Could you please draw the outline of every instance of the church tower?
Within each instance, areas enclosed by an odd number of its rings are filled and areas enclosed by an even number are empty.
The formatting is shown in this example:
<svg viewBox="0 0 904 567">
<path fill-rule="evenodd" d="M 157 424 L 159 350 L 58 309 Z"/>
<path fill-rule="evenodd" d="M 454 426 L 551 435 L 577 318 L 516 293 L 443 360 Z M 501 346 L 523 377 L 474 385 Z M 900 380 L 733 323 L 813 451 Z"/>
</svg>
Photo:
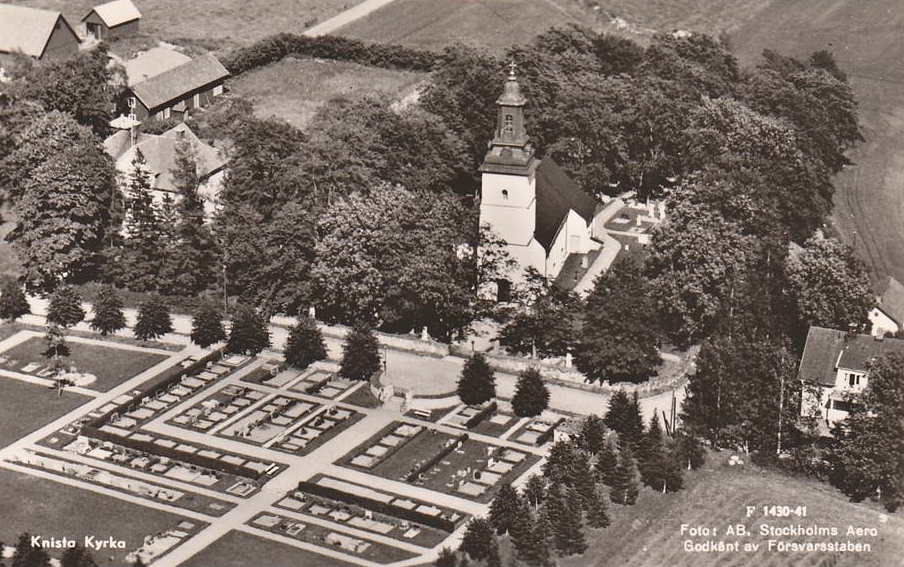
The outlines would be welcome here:
<svg viewBox="0 0 904 567">
<path fill-rule="evenodd" d="M 524 107 L 526 100 L 522 94 L 515 73 L 515 64 L 511 63 L 511 70 L 501 95 L 497 100 L 497 117 L 495 133 L 481 166 L 480 223 L 489 225 L 498 237 L 506 241 L 508 252 L 523 266 L 533 266 L 544 274 L 545 255 L 535 239 L 537 197 L 536 188 L 536 171 L 540 161 L 535 159 L 534 152 L 525 128 L 524 117 Z"/>
</svg>

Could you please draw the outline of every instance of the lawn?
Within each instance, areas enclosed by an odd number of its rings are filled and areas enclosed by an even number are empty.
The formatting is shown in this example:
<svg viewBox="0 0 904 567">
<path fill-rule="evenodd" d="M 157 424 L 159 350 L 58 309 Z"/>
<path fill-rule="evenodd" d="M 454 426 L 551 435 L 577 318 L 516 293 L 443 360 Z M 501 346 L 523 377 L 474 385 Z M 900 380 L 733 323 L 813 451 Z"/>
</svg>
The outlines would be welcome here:
<svg viewBox="0 0 904 567">
<path fill-rule="evenodd" d="M 897 564 L 904 553 L 904 521 L 899 514 L 889 516 L 886 523 L 881 523 L 878 508 L 852 504 L 830 486 L 813 481 L 792 478 L 754 467 L 728 468 L 725 455 L 713 458 L 701 471 L 688 476 L 688 489 L 674 494 L 663 495 L 644 488 L 636 506 L 630 507 L 610 505 L 611 526 L 604 530 L 588 531 L 589 550 L 583 555 L 557 560 L 561 567 L 644 567 L 652 565 L 759 567 L 763 566 L 784 567 L 835 565 L 839 567 L 882 567 Z M 743 524 L 755 533 L 742 541 L 762 544 L 757 552 L 695 554 L 683 551 L 683 540 L 703 541 L 707 538 L 689 538 L 680 534 L 680 524 L 715 526 L 721 530 L 717 538 L 730 542 L 735 537 L 722 535 L 729 524 Z M 767 539 L 782 539 L 788 541 L 852 541 L 869 542 L 872 546 L 872 553 L 837 553 L 837 563 L 831 562 L 831 554 L 802 553 L 798 556 L 766 551 Z M 764 537 L 759 534 L 759 525 L 765 523 L 778 527 L 793 525 L 835 527 L 840 531 L 838 537 Z M 807 506 L 807 517 L 773 518 L 765 519 L 762 514 L 763 505 Z M 849 526 L 874 527 L 878 530 L 878 537 L 848 537 L 844 534 Z M 756 506 L 756 515 L 746 518 L 746 505 Z"/>
<path fill-rule="evenodd" d="M 319 108 L 327 101 L 338 96 L 374 95 L 384 100 L 395 101 L 415 92 L 417 85 L 427 79 L 425 74 L 403 71 L 397 71 L 342 62 L 289 57 L 271 65 L 248 72 L 230 81 L 228 85 L 233 93 L 250 99 L 254 104 L 255 114 L 261 117 L 275 117 L 285 120 L 299 128 L 305 128 Z"/>
<path fill-rule="evenodd" d="M 65 392 L 59 397 L 57 392 L 45 387 L 5 377 L 0 377 L 0 447 L 5 447 L 22 437 L 50 423 L 90 400 L 91 398 L 70 392 Z"/>
<path fill-rule="evenodd" d="M 246 567 L 252 565 L 263 565 L 262 558 L 268 567 L 297 567 L 301 566 L 320 567 L 352 567 L 354 564 L 329 557 L 246 533 L 233 530 L 228 533 L 182 564 L 183 567 Z"/>
<path fill-rule="evenodd" d="M 527 43 L 534 37 L 552 27 L 587 20 L 586 12 L 573 0 L 460 0 L 443 2 L 432 0 L 398 0 L 341 29 L 336 33 L 362 39 L 439 51 L 456 42 L 487 48 L 497 53 L 503 53 L 510 45 Z"/>
<path fill-rule="evenodd" d="M 0 539 L 11 544 L 22 531 L 57 538 L 68 537 L 81 542 L 85 535 L 96 535 L 98 540 L 110 537 L 125 540 L 126 549 L 114 549 L 94 553 L 97 564 L 108 565 L 107 559 L 112 555 L 114 564 L 126 565 L 124 558 L 127 553 L 142 544 L 146 535 L 152 535 L 175 527 L 184 518 L 170 513 L 132 504 L 119 499 L 98 494 L 7 469 L 0 469 L 0 492 L 3 496 L 4 521 L 0 523 Z M 197 520 L 190 520 L 197 525 Z"/>
<path fill-rule="evenodd" d="M 106 392 L 167 358 L 165 355 L 123 349 L 112 346 L 103 346 L 72 341 L 67 342 L 71 350 L 69 360 L 79 371 L 94 374 L 98 379 L 86 388 Z M 11 359 L 15 359 L 19 362 L 14 365 L 4 364 L 4 369 L 18 372 L 27 362 L 47 363 L 42 354 L 46 347 L 42 337 L 33 337 L 1 353 Z"/>
<path fill-rule="evenodd" d="M 142 13 L 141 32 L 166 40 L 188 39 L 205 42 L 215 45 L 230 46 L 250 43 L 269 35 L 281 32 L 299 33 L 312 26 L 358 4 L 360 0 L 271 0 L 252 2 L 241 0 L 196 0 L 189 2 L 182 0 L 136 0 L 135 4 Z M 94 0 L 16 0 L 12 3 L 47 9 L 61 10 L 71 24 L 83 34 L 83 29 L 79 24 L 82 18 L 98 3 Z"/>
</svg>

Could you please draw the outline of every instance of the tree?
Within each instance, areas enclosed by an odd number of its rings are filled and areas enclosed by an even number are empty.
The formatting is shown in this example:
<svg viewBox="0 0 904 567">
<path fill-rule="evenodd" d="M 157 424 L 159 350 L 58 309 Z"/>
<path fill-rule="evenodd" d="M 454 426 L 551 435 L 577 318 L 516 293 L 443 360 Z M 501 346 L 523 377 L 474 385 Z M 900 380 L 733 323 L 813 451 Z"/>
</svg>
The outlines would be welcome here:
<svg viewBox="0 0 904 567">
<path fill-rule="evenodd" d="M 610 437 L 602 446 L 598 454 L 594 468 L 597 478 L 605 485 L 611 487 L 615 486 L 618 481 L 618 477 L 616 473 L 618 462 L 618 455 L 614 445 Z"/>
<path fill-rule="evenodd" d="M 495 397 L 495 379 L 494 374 L 485 357 L 482 353 L 476 352 L 466 361 L 457 384 L 457 393 L 462 402 L 467 405 L 480 405 Z"/>
<path fill-rule="evenodd" d="M 543 465 L 543 475 L 552 483 L 567 484 L 571 476 L 571 472 L 570 467 L 572 466 L 574 447 L 567 441 L 561 440 L 555 442 L 550 449 L 546 461 Z"/>
<path fill-rule="evenodd" d="M 577 294 L 562 289 L 543 278 L 532 268 L 528 268 L 525 279 L 539 282 L 539 296 L 529 304 L 518 309 L 505 324 L 499 334 L 500 343 L 508 350 L 515 353 L 554 357 L 565 356 L 572 348 L 576 340 L 577 332 L 576 328 L 581 302 Z"/>
<path fill-rule="evenodd" d="M 826 456 L 831 466 L 830 481 L 854 501 L 860 501 L 866 498 L 876 498 L 892 513 L 904 502 L 904 426 L 900 409 L 904 403 L 904 355 L 893 353 L 878 358 L 870 363 L 866 388 L 860 395 L 852 399 L 851 410 L 846 418 L 835 425 L 832 430 L 835 440 Z"/>
<path fill-rule="evenodd" d="M 0 318 L 11 322 L 25 315 L 30 313 L 30 307 L 24 292 L 21 286 L 16 280 L 10 279 L 3 286 L 2 292 L 0 292 Z"/>
<path fill-rule="evenodd" d="M 551 558 L 551 546 L 553 535 L 553 530 L 548 513 L 545 507 L 540 509 L 537 515 L 532 534 L 533 538 L 532 548 L 533 550 L 532 564 L 544 567 L 552 567 L 556 562 Z"/>
<path fill-rule="evenodd" d="M 222 323 L 221 314 L 218 307 L 211 302 L 205 301 L 198 307 L 193 316 L 190 338 L 193 343 L 203 348 L 206 348 L 218 342 L 226 340 L 227 336 Z"/>
<path fill-rule="evenodd" d="M 284 355 L 286 363 L 297 368 L 306 368 L 313 362 L 325 359 L 327 355 L 326 346 L 322 334 L 313 319 L 305 315 L 301 315 L 297 318 L 297 323 L 291 327 L 285 346 Z"/>
<path fill-rule="evenodd" d="M 340 376 L 354 380 L 369 380 L 374 373 L 379 371 L 381 367 L 381 359 L 379 353 L 379 345 L 374 329 L 363 323 L 352 328 L 346 337 L 339 372 Z"/>
<path fill-rule="evenodd" d="M 90 553 L 83 547 L 77 544 L 75 547 L 67 548 L 63 554 L 60 561 L 60 567 L 97 567 L 97 565 Z"/>
<path fill-rule="evenodd" d="M 590 496 L 589 505 L 586 511 L 586 517 L 587 525 L 593 528 L 606 528 L 610 523 L 610 519 L 608 513 L 608 508 L 606 504 L 606 498 L 605 489 L 598 485 L 594 489 Z"/>
<path fill-rule="evenodd" d="M 683 483 L 681 475 L 681 468 L 675 455 L 665 449 L 658 415 L 654 412 L 648 429 L 639 445 L 638 462 L 641 481 L 652 488 L 663 492 L 679 490 Z"/>
<path fill-rule="evenodd" d="M 535 527 L 534 516 L 527 501 L 520 499 L 515 502 L 515 516 L 508 530 L 515 553 L 516 557 L 520 560 L 530 564 L 534 559 L 537 551 L 534 533 Z"/>
<path fill-rule="evenodd" d="M 490 507 L 488 519 L 495 529 L 498 535 L 503 535 L 509 532 L 512 525 L 519 520 L 518 516 L 523 510 L 522 502 L 521 498 L 515 489 L 508 482 L 501 486 L 499 491 L 494 498 Z"/>
<path fill-rule="evenodd" d="M 582 500 L 576 490 L 564 487 L 553 482 L 548 493 L 546 506 L 549 511 L 555 545 L 560 554 L 564 556 L 582 554 L 587 548 L 583 531 L 584 527 L 582 511 Z"/>
<path fill-rule="evenodd" d="M 640 269 L 631 259 L 620 259 L 608 270 L 596 278 L 593 289 L 588 297 L 580 338 L 575 348 L 575 366 L 592 382 L 642 382 L 654 374 L 661 361 L 658 350 L 660 338 L 656 308 L 652 298 L 652 289 L 642 274 Z"/>
<path fill-rule="evenodd" d="M 523 497 L 529 504 L 535 508 L 539 506 L 543 501 L 546 488 L 546 482 L 544 477 L 532 474 L 527 480 L 523 490 Z"/>
<path fill-rule="evenodd" d="M 250 355 L 255 355 L 270 346 L 270 335 L 267 319 L 252 308 L 241 304 L 236 307 L 226 346 L 226 352 Z"/>
<path fill-rule="evenodd" d="M 484 518 L 474 517 L 468 524 L 460 546 L 459 551 L 465 553 L 473 560 L 483 560 L 489 557 L 491 547 L 495 542 L 495 538 L 492 526 L 489 521 Z"/>
<path fill-rule="evenodd" d="M 45 344 L 45 351 L 41 354 L 50 361 L 50 369 L 53 377 L 57 378 L 66 366 L 66 359 L 70 356 L 71 352 L 61 328 L 55 324 L 50 324 L 44 338 Z M 60 387 L 64 384 L 58 381 L 56 386 Z M 60 395 L 62 390 L 59 390 Z"/>
<path fill-rule="evenodd" d="M 93 308 L 94 314 L 90 324 L 91 329 L 95 331 L 100 332 L 102 336 L 112 334 L 126 326 L 126 322 L 123 310 L 123 304 L 114 287 L 109 285 L 104 285 L 98 292 Z"/>
<path fill-rule="evenodd" d="M 638 494 L 637 478 L 638 474 L 633 454 L 629 445 L 625 445 L 620 451 L 619 457 L 614 476 L 614 482 L 611 486 L 610 493 L 610 498 L 613 502 L 624 505 L 633 505 L 636 501 Z"/>
<path fill-rule="evenodd" d="M 444 546 L 440 550 L 438 557 L 434 562 L 435 567 L 458 567 L 458 558 L 454 551 L 449 548 Z"/>
<path fill-rule="evenodd" d="M 608 409 L 603 421 L 607 427 L 618 433 L 619 446 L 636 443 L 640 440 L 644 430 L 637 394 L 635 391 L 631 399 L 624 390 L 618 390 L 609 400 Z"/>
<path fill-rule="evenodd" d="M 27 532 L 19 535 L 12 560 L 11 567 L 51 567 L 50 558 L 46 551 L 41 547 L 31 545 L 31 537 Z"/>
<path fill-rule="evenodd" d="M 79 293 L 73 288 L 69 286 L 61 286 L 50 297 L 46 319 L 48 323 L 55 324 L 65 328 L 72 327 L 82 321 L 85 316 L 85 312 L 82 306 L 82 299 Z"/>
<path fill-rule="evenodd" d="M 606 442 L 608 435 L 608 431 L 606 426 L 604 420 L 595 414 L 591 414 L 585 418 L 581 426 L 581 431 L 578 439 L 579 443 L 589 454 L 594 455 L 598 454 L 603 448 Z"/>
<path fill-rule="evenodd" d="M 141 340 L 153 340 L 173 331 L 172 320 L 168 307 L 161 297 L 152 297 L 144 301 L 139 307 L 137 319 L 134 329 L 134 333 L 135 337 Z"/>
<path fill-rule="evenodd" d="M 519 377 L 516 386 L 516 390 L 511 402 L 515 414 L 520 417 L 534 417 L 541 414 L 548 406 L 550 394 L 537 367 L 529 367 L 519 373 Z"/>
<path fill-rule="evenodd" d="M 823 236 L 819 231 L 805 243 L 802 251 L 788 256 L 786 263 L 786 275 L 792 300 L 796 306 L 800 323 L 806 328 L 812 325 L 838 329 L 854 329 L 861 332 L 869 330 L 869 312 L 875 305 L 875 297 L 870 288 L 869 276 L 864 263 L 854 255 L 852 250 L 833 238 Z"/>
<path fill-rule="evenodd" d="M 705 449 L 698 438 L 686 432 L 681 428 L 675 435 L 674 455 L 681 467 L 691 470 L 695 470 L 701 467 L 705 461 L 706 455 Z"/>
<path fill-rule="evenodd" d="M 502 567 L 501 560 L 499 552 L 499 546 L 497 538 L 492 538 L 490 542 L 490 546 L 488 551 L 487 560 L 487 567 Z"/>
</svg>

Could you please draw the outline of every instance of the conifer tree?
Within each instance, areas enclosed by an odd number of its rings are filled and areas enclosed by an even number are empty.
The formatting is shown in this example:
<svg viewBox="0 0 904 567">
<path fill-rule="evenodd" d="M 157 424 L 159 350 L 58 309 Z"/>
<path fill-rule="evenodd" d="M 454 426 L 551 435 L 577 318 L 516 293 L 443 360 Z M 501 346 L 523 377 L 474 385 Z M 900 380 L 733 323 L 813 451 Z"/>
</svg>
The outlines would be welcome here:
<svg viewBox="0 0 904 567">
<path fill-rule="evenodd" d="M 31 545 L 31 537 L 27 532 L 19 535 L 12 559 L 11 567 L 51 567 L 50 558 L 46 551 L 41 547 Z"/>
<path fill-rule="evenodd" d="M 515 414 L 520 417 L 534 417 L 540 414 L 548 407 L 550 394 L 538 369 L 534 367 L 530 367 L 520 372 L 516 386 L 516 390 L 511 402 Z"/>
<path fill-rule="evenodd" d="M 98 332 L 103 336 L 114 333 L 126 326 L 126 322 L 123 310 L 123 304 L 116 291 L 111 285 L 104 285 L 99 291 L 93 307 L 94 314 L 90 324 L 91 329 Z"/>
<path fill-rule="evenodd" d="M 534 517 L 526 500 L 519 500 L 516 512 L 518 517 L 511 524 L 509 531 L 510 538 L 515 551 L 516 557 L 520 560 L 528 563 L 532 562 L 536 554 L 536 548 L 534 536 L 535 525 L 534 524 Z"/>
<path fill-rule="evenodd" d="M 629 428 L 630 400 L 627 394 L 624 390 L 620 389 L 611 396 L 608 402 L 607 412 L 604 417 L 604 424 L 611 430 L 616 432 L 620 435 Z"/>
<path fill-rule="evenodd" d="M 215 343 L 226 340 L 226 333 L 223 326 L 219 309 L 215 305 L 210 302 L 204 301 L 195 312 L 192 321 L 192 329 L 190 335 L 191 341 L 195 344 L 203 348 L 207 348 Z"/>
<path fill-rule="evenodd" d="M 553 483 L 550 487 L 547 497 L 548 509 L 554 537 L 555 546 L 561 555 L 565 556 L 583 553 L 587 547 L 583 532 L 583 518 L 580 511 L 582 507 L 581 499 L 574 489 L 564 487 L 557 483 Z"/>
<path fill-rule="evenodd" d="M 553 532 L 548 513 L 544 505 L 540 510 L 534 523 L 533 538 L 533 545 L 534 555 L 532 564 L 542 567 L 550 567 L 556 564 L 551 555 Z"/>
<path fill-rule="evenodd" d="M 546 487 L 546 482 L 543 477 L 533 474 L 528 479 L 523 490 L 523 497 L 527 502 L 527 503 L 536 508 L 542 504 L 544 498 Z"/>
<path fill-rule="evenodd" d="M 126 186 L 126 217 L 124 222 L 126 237 L 123 243 L 121 254 L 114 266 L 118 278 L 122 284 L 134 291 L 150 291 L 160 289 L 162 283 L 164 260 L 167 250 L 167 243 L 165 239 L 165 228 L 161 220 L 159 208 L 153 199 L 150 172 L 142 152 L 139 148 L 135 153 Z"/>
<path fill-rule="evenodd" d="M 638 474 L 633 454 L 629 445 L 625 445 L 620 451 L 618 462 L 615 472 L 615 478 L 610 491 L 610 498 L 613 502 L 624 505 L 633 505 L 636 501 L 638 494 L 637 480 Z"/>
<path fill-rule="evenodd" d="M 60 567 L 97 567 L 97 565 L 90 553 L 83 547 L 77 544 L 73 547 L 67 548 L 60 560 Z"/>
<path fill-rule="evenodd" d="M 567 483 L 570 475 L 569 469 L 571 465 L 573 447 L 567 441 L 557 441 L 552 446 L 547 456 L 547 460 L 543 466 L 543 474 L 550 482 Z"/>
<path fill-rule="evenodd" d="M 270 346 L 270 335 L 267 320 L 255 310 L 249 306 L 240 304 L 236 308 L 228 338 L 226 348 L 226 352 L 249 355 L 255 355 Z"/>
<path fill-rule="evenodd" d="M 489 557 L 490 553 L 490 548 L 495 541 L 492 525 L 485 518 L 474 517 L 468 524 L 460 546 L 459 551 L 465 553 L 473 560 L 483 560 Z"/>
<path fill-rule="evenodd" d="M 152 296 L 139 306 L 137 320 L 133 331 L 136 338 L 146 341 L 156 339 L 172 331 L 172 319 L 167 304 L 159 297 Z"/>
<path fill-rule="evenodd" d="M 613 487 L 617 481 L 617 477 L 616 473 L 618 462 L 617 452 L 610 437 L 602 446 L 594 466 L 597 478 L 606 486 Z"/>
<path fill-rule="evenodd" d="M 434 562 L 435 567 L 458 567 L 458 559 L 456 553 L 447 547 L 442 547 L 437 558 Z"/>
<path fill-rule="evenodd" d="M 601 417 L 592 414 L 585 419 L 582 425 L 579 440 L 580 445 L 592 455 L 596 455 L 602 448 L 605 443 L 608 432 L 605 423 Z"/>
<path fill-rule="evenodd" d="M 483 354 L 478 352 L 474 354 L 466 361 L 457 384 L 457 394 L 465 405 L 480 405 L 495 397 L 495 379 L 494 374 Z"/>
<path fill-rule="evenodd" d="M 373 329 L 365 323 L 359 323 L 348 333 L 343 349 L 343 353 L 339 372 L 340 376 L 354 380 L 369 380 L 374 373 L 381 369 L 381 361 L 379 353 L 379 344 Z"/>
<path fill-rule="evenodd" d="M 0 318 L 11 322 L 31 312 L 26 296 L 22 288 L 16 281 L 11 279 L 5 283 L 0 294 Z"/>
<path fill-rule="evenodd" d="M 592 492 L 589 505 L 586 511 L 586 517 L 587 525 L 593 528 L 606 528 L 610 523 L 610 519 L 608 515 L 608 508 L 606 504 L 606 491 L 602 485 L 597 485 Z"/>
<path fill-rule="evenodd" d="M 306 315 L 299 315 L 297 322 L 290 330 L 284 349 L 284 358 L 287 364 L 301 369 L 306 368 L 315 361 L 326 359 L 327 354 L 326 347 L 322 334 L 315 321 Z"/>
<path fill-rule="evenodd" d="M 85 313 L 81 303 L 82 299 L 79 293 L 73 288 L 69 286 L 61 286 L 51 295 L 48 307 L 47 318 L 47 323 L 56 324 L 65 328 L 73 327 L 84 319 Z"/>
<path fill-rule="evenodd" d="M 581 509 L 586 511 L 589 507 L 595 485 L 595 479 L 591 467 L 589 456 L 584 450 L 574 449 L 571 454 L 571 460 L 569 464 L 568 472 L 567 485 L 575 490 L 581 502 Z"/>
<path fill-rule="evenodd" d="M 487 567 L 502 567 L 500 555 L 499 550 L 499 545 L 497 539 L 492 537 L 488 552 L 487 561 Z"/>
<path fill-rule="evenodd" d="M 519 494 L 508 482 L 501 486 L 499 491 L 494 498 L 491 504 L 489 512 L 489 520 L 499 536 L 508 533 L 513 524 L 519 520 L 518 516 L 524 511 L 524 504 Z"/>
<path fill-rule="evenodd" d="M 649 427 L 640 441 L 637 445 L 637 459 L 641 482 L 646 485 L 657 490 L 661 489 L 664 483 L 663 476 L 665 464 L 665 456 L 661 429 L 659 425 L 658 414 L 654 411 Z"/>
<path fill-rule="evenodd" d="M 706 452 L 700 440 L 695 436 L 690 434 L 683 430 L 679 429 L 675 436 L 675 445 L 674 449 L 675 455 L 679 462 L 680 467 L 689 470 L 696 470 L 705 463 Z"/>
</svg>

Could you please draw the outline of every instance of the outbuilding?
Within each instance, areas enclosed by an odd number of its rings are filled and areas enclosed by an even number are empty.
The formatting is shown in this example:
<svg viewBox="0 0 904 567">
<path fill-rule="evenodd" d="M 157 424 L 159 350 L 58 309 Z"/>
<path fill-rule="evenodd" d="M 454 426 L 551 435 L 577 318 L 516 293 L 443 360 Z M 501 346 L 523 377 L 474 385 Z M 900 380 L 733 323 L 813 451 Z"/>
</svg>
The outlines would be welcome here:
<svg viewBox="0 0 904 567">
<path fill-rule="evenodd" d="M 79 48 L 79 37 L 60 12 L 0 3 L 0 67 L 3 63 L 3 55 L 18 53 L 40 60 L 55 60 L 64 59 L 76 54 Z"/>
<path fill-rule="evenodd" d="M 86 27 L 87 34 L 98 40 L 105 40 L 138 33 L 141 14 L 131 0 L 114 0 L 109 2 L 96 6 L 82 20 Z"/>
</svg>

